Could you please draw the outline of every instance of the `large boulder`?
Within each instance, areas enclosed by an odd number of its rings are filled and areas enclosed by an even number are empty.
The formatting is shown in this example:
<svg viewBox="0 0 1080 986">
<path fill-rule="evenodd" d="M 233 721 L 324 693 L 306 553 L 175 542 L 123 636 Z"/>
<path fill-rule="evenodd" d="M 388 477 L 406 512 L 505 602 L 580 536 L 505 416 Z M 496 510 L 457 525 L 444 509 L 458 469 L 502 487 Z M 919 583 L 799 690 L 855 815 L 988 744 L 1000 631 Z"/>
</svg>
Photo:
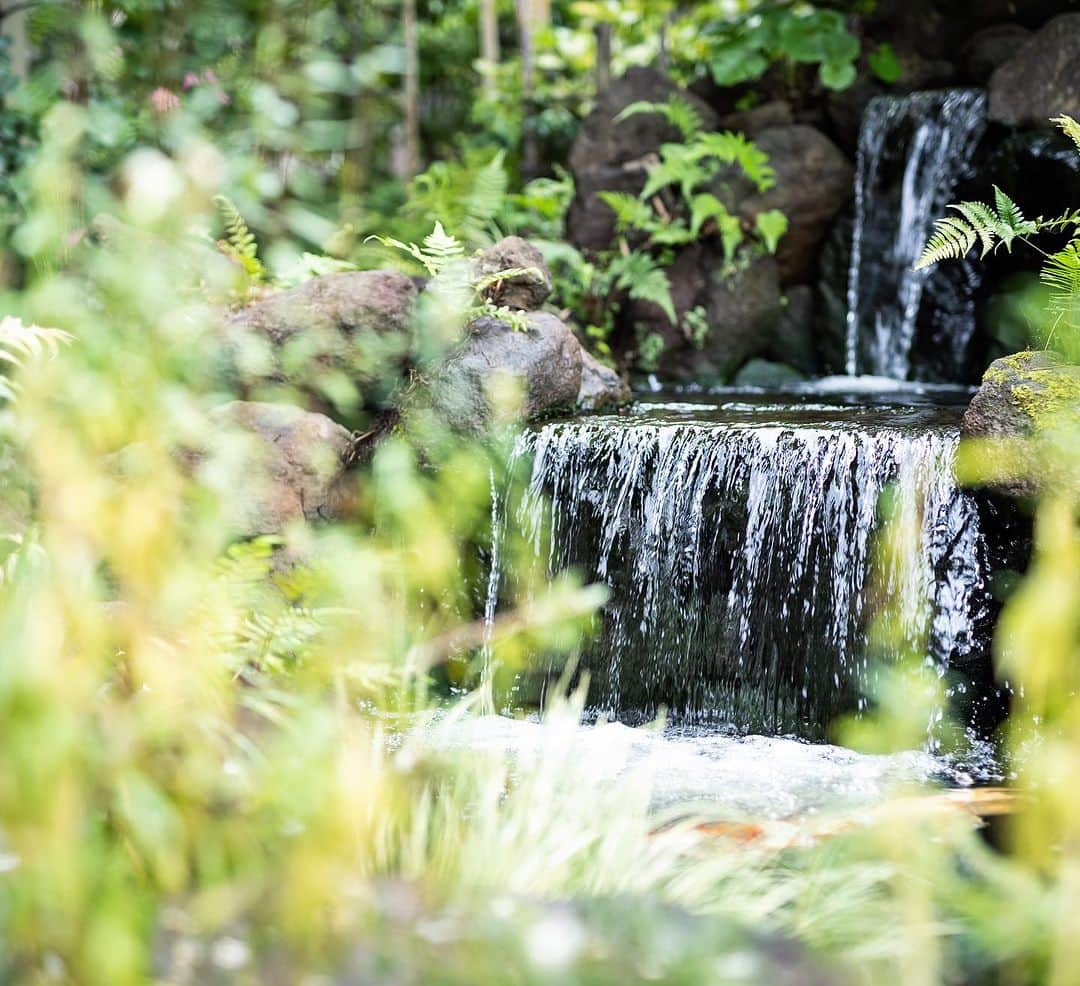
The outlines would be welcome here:
<svg viewBox="0 0 1080 986">
<path fill-rule="evenodd" d="M 329 404 L 351 403 L 357 406 L 378 404 L 393 389 L 409 364 L 413 343 L 413 313 L 417 292 L 412 279 L 397 271 L 333 272 L 272 295 L 231 315 L 225 326 L 233 367 L 247 396 L 270 394 L 284 387 L 292 393 L 309 396 L 312 407 L 321 408 Z"/>
<path fill-rule="evenodd" d="M 1002 23 L 985 27 L 974 34 L 963 47 L 961 54 L 963 65 L 967 75 L 971 80 L 984 85 L 997 68 L 1009 60 L 1032 37 L 1032 32 L 1020 24 L 1012 23 Z"/>
<path fill-rule="evenodd" d="M 655 372 L 662 378 L 709 384 L 725 383 L 747 359 L 765 352 L 781 319 L 783 307 L 778 267 L 774 258 L 762 255 L 745 267 L 727 270 L 718 246 L 707 242 L 694 244 L 680 252 L 668 272 L 674 306 L 679 320 L 674 326 L 661 309 L 651 302 L 633 302 L 628 307 L 629 320 L 634 324 L 639 346 L 639 368 Z M 652 335 L 663 343 L 658 355 L 647 367 L 640 364 L 640 343 Z"/>
<path fill-rule="evenodd" d="M 331 519 L 340 516 L 346 502 L 346 463 L 352 444 L 352 433 L 323 415 L 289 405 L 235 400 L 211 411 L 212 422 L 218 430 L 211 449 L 195 453 L 195 461 L 201 461 L 209 451 L 229 457 L 241 479 L 230 502 L 231 518 L 236 533 L 243 537 L 277 533 L 293 522 Z"/>
<path fill-rule="evenodd" d="M 985 372 L 981 385 L 964 414 L 961 437 L 979 441 L 980 465 L 988 469 L 993 477 L 990 485 L 1013 495 L 1027 495 L 1035 492 L 1045 483 L 1054 479 L 1047 472 L 1060 456 L 1043 457 L 1038 454 L 1038 445 L 1043 435 L 1063 425 L 1080 428 L 1080 366 L 1068 364 L 1054 352 L 1029 351 L 995 360 Z M 1029 452 L 1017 456 L 1016 444 L 1034 442 Z"/>
<path fill-rule="evenodd" d="M 489 290 L 490 299 L 501 306 L 527 311 L 539 309 L 550 295 L 552 288 L 551 274 L 543 255 L 537 247 L 521 237 L 510 236 L 504 238 L 480 254 L 476 264 L 477 274 L 482 277 L 496 275 L 504 271 L 515 270 L 530 271 L 500 281 Z"/>
<path fill-rule="evenodd" d="M 1069 13 L 1054 18 L 1016 50 L 1014 54 L 994 71 L 989 83 L 989 115 L 992 120 L 1012 126 L 1048 126 L 1049 118 L 1064 114 L 1080 117 L 1080 73 L 1076 70 L 1080 62 L 1080 13 Z"/>
<path fill-rule="evenodd" d="M 481 318 L 474 323 L 457 349 L 434 373 L 428 385 L 421 389 L 434 412 L 453 429 L 466 434 L 481 435 L 488 431 L 496 413 L 493 402 L 502 387 L 509 385 L 519 387 L 518 419 L 527 420 L 575 408 L 582 385 L 582 347 L 569 327 L 552 313 L 535 312 L 526 316 L 526 327 L 524 331 L 492 318 Z"/>
<path fill-rule="evenodd" d="M 760 213 L 773 209 L 780 209 L 788 217 L 789 229 L 780 242 L 777 257 L 782 282 L 786 284 L 809 280 L 816 266 L 820 244 L 829 223 L 852 197 L 854 170 L 847 158 L 824 134 L 810 126 L 793 125 L 767 128 L 758 132 L 753 139 L 759 148 L 769 156 L 769 161 L 776 174 L 776 184 L 766 192 L 752 195 L 734 204 L 738 215 L 751 224 Z"/>
<path fill-rule="evenodd" d="M 566 225 L 568 238 L 578 249 L 597 251 L 609 247 L 615 234 L 614 217 L 610 209 L 596 196 L 599 191 L 621 191 L 636 195 L 644 186 L 649 166 L 663 144 L 682 140 L 681 133 L 660 114 L 636 114 L 616 123 L 615 119 L 627 106 L 640 101 L 665 102 L 675 94 L 688 101 L 701 116 L 705 129 L 715 129 L 718 120 L 710 107 L 694 95 L 678 87 L 667 77 L 651 68 L 634 67 L 598 95 L 592 111 L 582 123 L 570 154 L 569 164 L 575 181 L 575 196 L 567 216 Z"/>
</svg>

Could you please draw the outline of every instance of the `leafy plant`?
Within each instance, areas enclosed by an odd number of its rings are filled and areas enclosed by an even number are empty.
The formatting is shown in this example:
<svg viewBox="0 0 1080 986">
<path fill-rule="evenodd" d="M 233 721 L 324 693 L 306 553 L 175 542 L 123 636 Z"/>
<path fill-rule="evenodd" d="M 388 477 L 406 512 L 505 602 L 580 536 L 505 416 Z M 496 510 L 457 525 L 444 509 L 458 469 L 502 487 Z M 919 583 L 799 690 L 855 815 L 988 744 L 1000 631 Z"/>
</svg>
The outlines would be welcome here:
<svg viewBox="0 0 1080 986">
<path fill-rule="evenodd" d="M 71 343 L 73 337 L 68 333 L 59 329 L 25 324 L 18 317 L 6 316 L 0 319 L 0 362 L 16 369 L 22 369 L 28 359 L 36 359 L 47 353 L 55 357 L 61 344 Z M 0 376 L 0 400 L 14 401 L 17 391 L 17 383 L 8 376 Z"/>
<path fill-rule="evenodd" d="M 1039 252 L 1044 258 L 1040 279 L 1049 291 L 1048 310 L 1053 319 L 1047 339 L 1048 344 L 1056 338 L 1058 330 L 1063 326 L 1069 330 L 1067 339 L 1057 339 L 1071 356 L 1080 352 L 1077 341 L 1080 331 L 1080 210 L 1073 210 L 1051 219 L 1026 219 L 1020 207 L 996 185 L 994 203 L 964 202 L 950 205 L 959 214 L 939 219 L 914 269 L 919 270 L 948 259 L 961 259 L 978 246 L 982 258 L 1002 248 L 1011 253 L 1014 242 L 1019 240 Z M 1058 233 L 1071 231 L 1070 239 L 1062 248 L 1048 254 L 1031 241 L 1031 237 L 1043 232 Z M 1064 114 L 1054 120 L 1080 151 L 1080 123 Z"/>
<path fill-rule="evenodd" d="M 226 234 L 225 239 L 219 242 L 219 248 L 241 265 L 252 284 L 263 284 L 268 278 L 267 271 L 259 257 L 257 241 L 235 204 L 226 195 L 218 195 L 213 199 L 223 219 Z"/>
<path fill-rule="evenodd" d="M 425 223 L 433 216 L 438 216 L 443 225 L 471 249 L 489 245 L 502 235 L 496 220 L 506 207 L 509 184 L 504 152 L 500 150 L 489 158 L 474 152 L 467 152 L 461 161 L 438 161 L 412 180 L 408 193 L 407 214 Z"/>
<path fill-rule="evenodd" d="M 428 291 L 450 303 L 455 301 L 464 315 L 464 320 L 467 324 L 483 316 L 506 322 L 519 331 L 525 331 L 528 325 L 520 312 L 497 304 L 492 300 L 501 284 L 516 277 L 543 280 L 542 272 L 533 267 L 509 268 L 490 273 L 478 274 L 461 241 L 446 231 L 441 222 L 437 221 L 433 230 L 425 238 L 422 244 L 401 241 L 394 238 L 374 236 L 370 238 L 381 244 L 406 254 L 424 269 L 431 279 Z"/>
<path fill-rule="evenodd" d="M 715 82 L 721 86 L 731 86 L 758 79 L 775 63 L 818 65 L 818 79 L 827 89 L 845 90 L 856 78 L 855 62 L 860 52 L 859 40 L 847 30 L 844 15 L 839 11 L 802 3 L 765 5 L 753 9 L 744 17 L 732 20 L 717 19 L 704 25 L 707 48 L 706 62 Z"/>
</svg>

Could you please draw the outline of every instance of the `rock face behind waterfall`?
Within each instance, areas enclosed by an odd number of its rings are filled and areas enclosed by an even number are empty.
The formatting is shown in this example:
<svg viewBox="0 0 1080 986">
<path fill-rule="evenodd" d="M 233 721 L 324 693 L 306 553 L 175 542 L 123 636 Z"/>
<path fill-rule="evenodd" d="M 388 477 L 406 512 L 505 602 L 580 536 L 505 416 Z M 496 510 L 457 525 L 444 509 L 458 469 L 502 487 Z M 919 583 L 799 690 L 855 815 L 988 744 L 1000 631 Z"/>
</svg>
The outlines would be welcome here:
<svg viewBox="0 0 1080 986">
<path fill-rule="evenodd" d="M 1053 19 L 1020 46 L 1011 57 L 994 71 L 989 86 L 991 119 L 1008 125 L 1046 127 L 1050 118 L 1063 114 L 1080 117 L 1080 13 L 1070 13 Z"/>
<path fill-rule="evenodd" d="M 720 722 L 746 729 L 820 736 L 834 715 L 859 708 L 867 665 L 871 597 L 891 600 L 898 637 L 917 647 L 924 618 L 930 620 L 930 657 L 945 675 L 981 667 L 985 642 L 977 636 L 989 604 L 981 565 L 984 549 L 977 509 L 952 478 L 952 459 L 957 440 L 957 427 L 934 418 L 917 427 L 894 425 L 884 418 L 846 427 L 838 413 L 792 412 L 787 424 L 735 412 L 597 419 L 549 425 L 522 438 L 520 454 L 532 457 L 531 495 L 517 514 L 501 511 L 504 521 L 525 529 L 553 573 L 570 567 L 609 587 L 612 595 L 583 659 L 595 708 L 624 717 L 649 716 L 666 706 L 677 719 Z M 915 554 L 911 565 L 890 561 L 869 593 L 880 496 L 895 481 L 894 504 Z M 550 497 L 551 534 L 545 533 L 543 497 Z"/>
</svg>

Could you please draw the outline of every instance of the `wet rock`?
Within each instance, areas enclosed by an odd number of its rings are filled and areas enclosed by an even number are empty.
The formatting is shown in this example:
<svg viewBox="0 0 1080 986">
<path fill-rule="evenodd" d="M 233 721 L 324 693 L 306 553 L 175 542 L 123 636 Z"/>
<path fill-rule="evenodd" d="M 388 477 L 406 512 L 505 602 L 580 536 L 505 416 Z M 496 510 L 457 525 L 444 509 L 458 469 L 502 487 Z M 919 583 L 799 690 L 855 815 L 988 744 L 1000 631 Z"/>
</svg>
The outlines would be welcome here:
<svg viewBox="0 0 1080 986">
<path fill-rule="evenodd" d="M 311 397 L 313 406 L 323 407 L 329 387 L 358 388 L 357 404 L 373 403 L 396 384 L 410 360 L 413 337 L 412 318 L 418 290 L 410 277 L 395 271 L 339 272 L 311 279 L 301 285 L 274 294 L 231 315 L 225 328 L 232 362 L 243 390 L 251 396 L 266 392 L 267 387 L 282 386 Z"/>
<path fill-rule="evenodd" d="M 239 451 L 242 464 L 236 474 L 245 478 L 230 506 L 237 534 L 244 537 L 281 532 L 289 523 L 330 519 L 341 515 L 345 503 L 344 478 L 351 441 L 351 432 L 326 417 L 291 405 L 235 401 L 212 410 L 211 419 L 222 431 L 213 451 L 231 456 Z"/>
<path fill-rule="evenodd" d="M 720 129 L 743 133 L 747 136 L 753 138 L 761 131 L 770 128 L 791 126 L 795 122 L 791 104 L 785 100 L 772 100 L 759 106 L 725 115 L 719 122 Z"/>
<path fill-rule="evenodd" d="M 1080 117 L 1080 74 L 1076 73 L 1080 60 L 1080 12 L 1055 17 L 1027 41 L 1006 61 L 994 71 L 989 83 L 989 115 L 992 120 L 1012 126 L 1049 126 L 1049 118 L 1064 114 Z"/>
<path fill-rule="evenodd" d="M 430 384 L 424 391 L 432 409 L 456 431 L 482 436 L 488 429 L 494 416 L 493 398 L 507 381 L 514 381 L 521 389 L 517 418 L 527 420 L 575 407 L 582 387 L 582 348 L 571 330 L 555 314 L 536 312 L 527 316 L 527 331 L 520 331 L 496 319 L 483 318 L 476 321 L 458 348 L 435 373 Z"/>
<path fill-rule="evenodd" d="M 743 269 L 725 270 L 719 247 L 710 243 L 697 243 L 683 250 L 668 271 L 678 324 L 674 326 L 657 306 L 648 302 L 634 302 L 628 307 L 638 340 L 639 368 L 683 382 L 723 383 L 748 359 L 765 351 L 782 314 L 781 291 L 777 264 L 773 257 L 759 257 Z M 653 367 L 640 365 L 641 341 L 654 334 L 664 343 Z"/>
<path fill-rule="evenodd" d="M 851 198 L 854 169 L 846 157 L 824 134 L 809 125 L 767 128 L 755 136 L 755 142 L 769 157 L 769 162 L 776 173 L 776 184 L 766 192 L 754 195 L 735 204 L 739 216 L 752 224 L 758 214 L 773 209 L 780 209 L 788 217 L 789 229 L 780 242 L 777 257 L 782 282 L 789 283 L 807 280 L 815 268 L 820 244 L 829 223 Z"/>
<path fill-rule="evenodd" d="M 775 362 L 790 365 L 802 374 L 812 374 L 818 371 L 818 354 L 814 331 L 814 304 L 813 289 L 807 285 L 795 285 L 785 290 L 783 313 L 769 341 L 766 356 Z"/>
<path fill-rule="evenodd" d="M 771 390 L 802 381 L 806 378 L 796 369 L 786 364 L 755 358 L 746 363 L 735 376 L 733 383 L 737 386 Z"/>
<path fill-rule="evenodd" d="M 987 438 L 1000 437 L 1011 438 L 1031 436 L 1040 422 L 1061 413 L 1080 414 L 1080 366 L 1070 365 L 1055 353 L 1044 351 L 1029 351 L 995 360 L 986 371 L 981 384 L 964 415 L 962 429 L 964 437 Z"/>
<path fill-rule="evenodd" d="M 577 407 L 582 410 L 598 410 L 605 407 L 619 406 L 628 402 L 631 398 L 630 389 L 617 372 L 601 363 L 586 350 L 581 348 L 582 372 L 581 384 L 577 400 Z"/>
<path fill-rule="evenodd" d="M 995 70 L 1013 56 L 1032 37 L 1032 32 L 1021 25 L 1012 23 L 990 25 L 972 36 L 963 49 L 961 55 L 966 74 L 974 83 L 985 84 Z"/>
<path fill-rule="evenodd" d="M 522 237 L 508 236 L 483 252 L 477 260 L 477 273 L 481 276 L 497 274 L 502 271 L 517 269 L 533 270 L 536 274 L 523 274 L 500 282 L 488 292 L 495 303 L 519 310 L 535 310 L 540 308 L 551 293 L 552 287 L 551 273 L 541 251 Z"/>
</svg>

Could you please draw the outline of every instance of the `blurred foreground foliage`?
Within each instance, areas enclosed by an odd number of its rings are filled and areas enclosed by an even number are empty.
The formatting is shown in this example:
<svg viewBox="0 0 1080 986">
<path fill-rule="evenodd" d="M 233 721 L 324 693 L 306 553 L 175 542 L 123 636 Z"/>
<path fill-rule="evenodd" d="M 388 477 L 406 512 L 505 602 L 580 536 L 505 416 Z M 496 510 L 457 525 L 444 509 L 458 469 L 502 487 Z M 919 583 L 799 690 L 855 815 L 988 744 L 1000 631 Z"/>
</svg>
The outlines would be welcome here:
<svg viewBox="0 0 1080 986">
<path fill-rule="evenodd" d="M 501 482 L 508 434 L 485 446 L 461 441 L 422 415 L 355 474 L 356 511 L 348 524 L 287 530 L 280 540 L 235 544 L 227 507 L 249 479 L 224 452 L 190 469 L 176 453 L 208 439 L 210 408 L 234 397 L 223 382 L 218 324 L 243 272 L 213 248 L 214 196 L 224 191 L 258 224 L 270 255 L 325 246 L 335 208 L 344 218 L 380 193 L 357 179 L 362 139 L 338 163 L 338 188 L 303 153 L 321 148 L 306 97 L 379 138 L 391 95 L 351 89 L 349 79 L 393 69 L 392 45 L 345 67 L 321 55 L 329 38 L 395 13 L 393 3 L 365 4 L 351 21 L 326 3 L 178 6 L 166 3 L 43 6 L 31 26 L 58 44 L 19 97 L 31 131 L 7 226 L 5 314 L 71 334 L 70 344 L 5 376 L 17 386 L 0 411 L 0 518 L 5 536 L 0 595 L 0 970 L 5 981 L 90 983 L 375 981 L 394 982 L 666 982 L 1071 983 L 1077 964 L 1080 881 L 1080 627 L 1080 507 L 1074 485 L 1048 489 L 1038 509 L 1036 560 L 1001 622 L 997 661 L 1017 688 L 1013 719 L 1018 788 L 1027 796 L 1001 851 L 988 847 L 964 816 L 899 803 L 870 824 L 820 842 L 777 849 L 707 837 L 688 820 L 657 819 L 640 778 L 610 785 L 560 741 L 527 769 L 498 754 L 465 754 L 404 730 L 443 706 L 444 721 L 476 714 L 485 692 L 447 699 L 476 685 L 486 662 L 476 621 L 477 546 L 489 543 L 491 475 Z M 548 585 L 528 546 L 508 541 L 514 620 L 496 633 L 489 660 L 512 670 L 537 651 L 572 657 L 600 597 L 568 581 Z M 914 659 L 880 678 L 877 717 L 859 722 L 851 740 L 886 750 L 922 744 L 939 686 Z M 1061 422 L 1052 455 L 1077 469 L 1080 434 Z M 556 740 L 577 725 L 579 706 L 555 702 L 547 725 Z M 261 11 L 252 63 L 231 59 L 234 37 L 248 31 Z M 207 61 L 186 60 L 186 38 L 197 38 Z"/>
</svg>

